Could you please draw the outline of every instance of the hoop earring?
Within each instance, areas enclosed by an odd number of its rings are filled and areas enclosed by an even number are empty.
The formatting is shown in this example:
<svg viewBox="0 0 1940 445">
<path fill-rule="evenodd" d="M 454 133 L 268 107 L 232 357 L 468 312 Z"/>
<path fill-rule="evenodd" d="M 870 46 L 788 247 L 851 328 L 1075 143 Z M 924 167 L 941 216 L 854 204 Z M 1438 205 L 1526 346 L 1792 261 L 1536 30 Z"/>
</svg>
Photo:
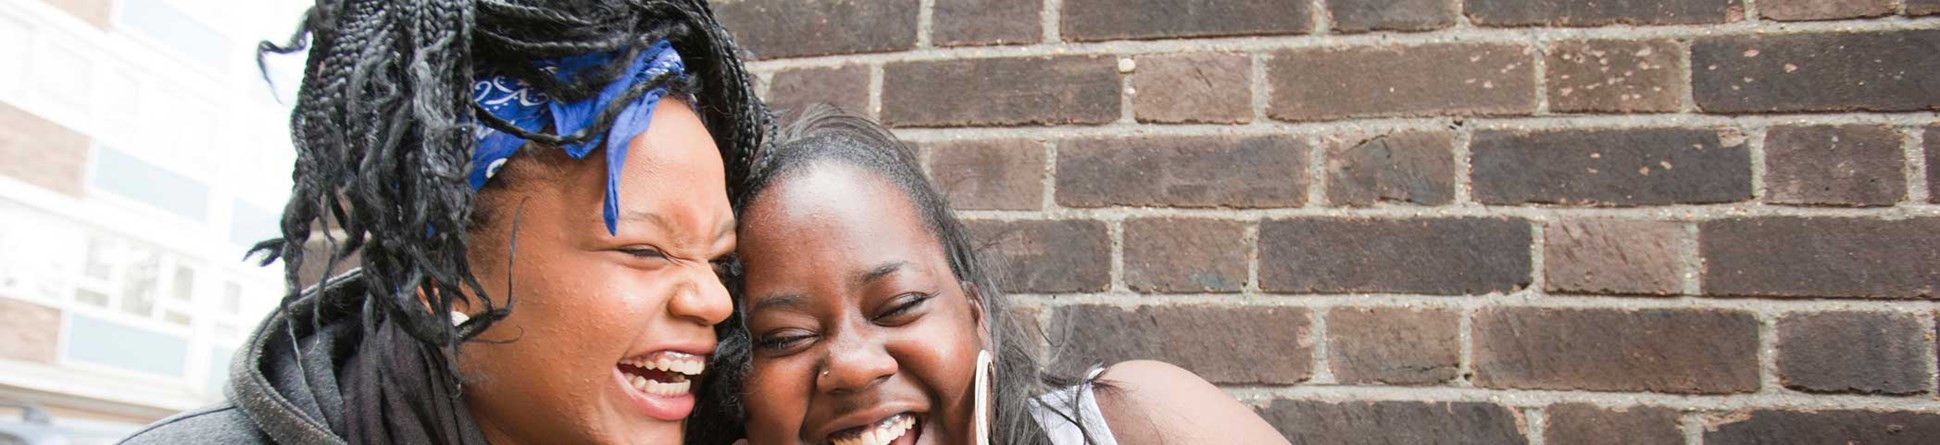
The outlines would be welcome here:
<svg viewBox="0 0 1940 445">
<path fill-rule="evenodd" d="M 991 412 L 991 395 L 993 382 L 991 375 L 994 371 L 994 360 L 988 350 L 980 350 L 977 358 L 975 374 L 973 381 L 976 390 L 973 407 L 975 411 L 974 424 L 974 444 L 979 445 L 990 445 Z"/>
</svg>

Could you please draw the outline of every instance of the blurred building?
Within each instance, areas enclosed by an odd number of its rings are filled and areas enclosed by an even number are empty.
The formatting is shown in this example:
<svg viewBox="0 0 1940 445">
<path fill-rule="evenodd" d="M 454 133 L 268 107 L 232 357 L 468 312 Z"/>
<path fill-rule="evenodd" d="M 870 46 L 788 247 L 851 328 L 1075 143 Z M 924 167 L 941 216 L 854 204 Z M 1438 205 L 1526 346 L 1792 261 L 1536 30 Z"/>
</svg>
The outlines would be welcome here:
<svg viewBox="0 0 1940 445">
<path fill-rule="evenodd" d="M 274 307 L 281 292 L 279 270 L 254 267 L 242 260 L 245 246 L 276 234 L 276 217 L 287 194 L 292 154 L 287 134 L 287 107 L 275 95 L 292 96 L 301 62 L 290 56 L 273 61 L 274 89 L 257 69 L 254 48 L 265 36 L 280 40 L 291 33 L 304 5 L 297 1 L 117 0 L 0 0 L 0 321 L 0 443 L 15 443 L 6 433 L 32 417 L 71 443 L 110 442 L 150 421 L 221 399 L 231 358 L 258 319 Z M 8 406 L 38 406 L 43 415 Z"/>
</svg>

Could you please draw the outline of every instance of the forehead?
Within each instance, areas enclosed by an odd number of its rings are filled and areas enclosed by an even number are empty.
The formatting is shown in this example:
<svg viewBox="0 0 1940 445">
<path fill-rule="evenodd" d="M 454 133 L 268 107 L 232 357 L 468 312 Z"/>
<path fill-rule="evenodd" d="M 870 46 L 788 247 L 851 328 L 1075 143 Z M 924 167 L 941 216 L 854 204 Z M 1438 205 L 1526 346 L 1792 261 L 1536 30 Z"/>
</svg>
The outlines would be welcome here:
<svg viewBox="0 0 1940 445">
<path fill-rule="evenodd" d="M 750 205 L 740 231 L 741 255 L 749 273 L 747 285 L 752 289 L 824 275 L 839 276 L 894 260 L 922 264 L 943 258 L 941 245 L 923 222 L 911 201 L 899 188 L 877 174 L 841 163 L 812 165 L 781 178 Z"/>
</svg>

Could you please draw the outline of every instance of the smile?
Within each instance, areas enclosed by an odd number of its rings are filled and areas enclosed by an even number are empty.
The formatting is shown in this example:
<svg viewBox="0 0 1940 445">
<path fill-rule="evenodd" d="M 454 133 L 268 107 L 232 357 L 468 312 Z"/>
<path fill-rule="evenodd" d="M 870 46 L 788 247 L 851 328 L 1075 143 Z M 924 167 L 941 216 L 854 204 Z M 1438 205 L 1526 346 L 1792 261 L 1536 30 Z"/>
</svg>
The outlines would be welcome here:
<svg viewBox="0 0 1940 445">
<path fill-rule="evenodd" d="M 920 435 L 920 430 L 916 416 L 910 413 L 899 413 L 868 425 L 841 430 L 829 436 L 828 445 L 881 445 L 914 443 L 914 439 Z M 910 440 L 898 441 L 906 437 Z"/>
<path fill-rule="evenodd" d="M 661 396 L 680 396 L 690 394 L 692 378 L 697 377 L 705 371 L 704 358 L 695 355 L 672 351 L 660 351 L 636 358 L 619 361 L 618 367 L 628 383 L 633 389 L 650 395 Z"/>
</svg>

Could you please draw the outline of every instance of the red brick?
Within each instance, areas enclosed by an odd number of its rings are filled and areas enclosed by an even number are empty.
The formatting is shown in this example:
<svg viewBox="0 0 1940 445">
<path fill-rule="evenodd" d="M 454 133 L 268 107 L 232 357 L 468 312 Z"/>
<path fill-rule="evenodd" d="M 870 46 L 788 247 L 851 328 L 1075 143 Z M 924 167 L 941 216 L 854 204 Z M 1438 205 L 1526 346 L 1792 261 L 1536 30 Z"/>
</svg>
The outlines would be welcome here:
<svg viewBox="0 0 1940 445">
<path fill-rule="evenodd" d="M 1750 157 L 1741 137 L 1725 137 L 1736 130 L 1665 128 L 1636 129 L 1577 129 L 1532 131 L 1484 130 L 1474 134 L 1471 144 L 1474 200 L 1488 204 L 1552 204 L 1586 206 L 1627 206 L 1720 203 L 1750 200 L 1751 196 Z"/>
<path fill-rule="evenodd" d="M 1301 34 L 1312 30 L 1308 0 L 1065 0 L 1061 10 L 1061 32 L 1064 39 L 1072 41 L 1103 41 L 1107 40 L 1256 35 Z"/>
<path fill-rule="evenodd" d="M 1906 193 L 1904 152 L 1901 132 L 1885 125 L 1840 125 L 1836 126 L 1779 126 L 1768 130 L 1765 145 L 1767 202 L 1781 204 L 1851 206 L 1891 206 L 1904 198 Z"/>
<path fill-rule="evenodd" d="M 1806 411 L 1784 411 L 1761 410 L 1729 414 L 1709 423 L 1704 429 L 1703 443 L 1709 445 L 1799 444 L 1843 444 L 1898 445 L 1930 444 L 1935 437 L 1940 437 L 1940 414 L 1907 412 L 1842 410 Z"/>
<path fill-rule="evenodd" d="M 1684 51 L 1672 40 L 1631 41 L 1603 40 L 1554 42 L 1547 53 L 1546 82 L 1551 109 L 1558 112 L 1574 113 L 1579 112 L 1646 113 L 1679 111 L 1685 90 L 1681 57 Z"/>
<path fill-rule="evenodd" d="M 1262 418 L 1284 435 L 1289 442 L 1297 444 L 1341 444 L 1364 445 L 1389 444 L 1527 444 L 1520 415 L 1509 408 L 1497 404 L 1468 402 L 1348 401 L 1339 402 L 1276 399 L 1259 411 Z"/>
<path fill-rule="evenodd" d="M 1259 234 L 1259 272 L 1262 289 L 1269 292 L 1315 294 L 1342 293 L 1406 293 L 1452 295 L 1513 292 L 1526 286 L 1530 279 L 1530 230 L 1527 222 L 1519 219 L 1465 218 L 1406 219 L 1396 220 L 1348 218 L 1298 218 L 1262 222 Z"/>
<path fill-rule="evenodd" d="M 58 309 L 7 297 L 0 297 L 0 319 L 8 320 L 0 326 L 0 347 L 0 359 L 49 364 L 56 364 L 62 329 L 62 314 Z"/>
<path fill-rule="evenodd" d="M 1236 221 L 1201 219 L 1167 219 L 1134 219 L 1123 222 L 1124 280 L 1133 291 L 1167 293 L 1236 292 L 1244 288 L 1248 279 L 1248 250 L 1244 240 L 1245 224 Z"/>
<path fill-rule="evenodd" d="M 1327 315 L 1328 357 L 1336 380 L 1341 384 L 1353 385 L 1362 384 L 1418 385 L 1439 384 L 1457 377 L 1460 358 L 1460 314 L 1444 309 L 1374 308 L 1354 308 L 1343 307 L 1330 310 Z"/>
<path fill-rule="evenodd" d="M 1633 220 L 1567 219 L 1550 222 L 1546 228 L 1544 249 L 1546 288 L 1553 293 L 1572 293 L 1638 295 L 1677 295 L 1682 291 L 1681 252 L 1688 237 L 1678 223 Z"/>
<path fill-rule="evenodd" d="M 765 59 L 840 54 L 884 52 L 911 49 L 917 43 L 919 0 L 838 1 L 822 0 L 740 0 L 729 2 L 713 2 L 712 8 L 723 25 L 733 32 L 735 38 L 754 58 Z"/>
<path fill-rule="evenodd" d="M 1932 126 L 1923 131 L 1923 149 L 1926 159 L 1929 201 L 1933 203 L 1940 203 L 1940 180 L 1940 126 Z"/>
<path fill-rule="evenodd" d="M 1059 204 L 1071 207 L 1150 206 L 1204 208 L 1215 207 L 1248 208 L 1299 207 L 1305 202 L 1307 144 L 1301 139 L 1285 136 L 1160 136 L 1137 138 L 1103 138 L 1072 140 L 1061 143 L 1057 151 L 1056 199 Z"/>
<path fill-rule="evenodd" d="M 1418 205 L 1443 205 L 1452 203 L 1454 174 L 1453 133 L 1444 131 L 1405 131 L 1377 135 L 1348 137 L 1330 136 L 1324 140 L 1327 148 L 1326 167 L 1328 178 L 1326 195 L 1329 204 L 1362 207 L 1383 203 L 1406 203 Z"/>
<path fill-rule="evenodd" d="M 1544 431 L 1545 443 L 1575 445 L 1670 444 L 1684 443 L 1679 411 L 1657 407 L 1636 407 L 1604 408 L 1584 403 L 1565 403 L 1545 407 L 1546 424 Z"/>
<path fill-rule="evenodd" d="M 1456 21 L 1455 3 L 1444 0 L 1332 0 L 1327 2 L 1332 21 L 1332 30 L 1341 33 L 1353 33 L 1371 31 L 1424 31 L 1452 27 Z"/>
<path fill-rule="evenodd" d="M 1240 53 L 1190 53 L 1143 56 L 1136 59 L 1137 72 L 1134 77 L 1134 114 L 1140 122 L 1174 123 L 1246 123 L 1252 119 L 1251 57 Z"/>
<path fill-rule="evenodd" d="M 1905 0 L 1905 7 L 1907 15 L 1912 16 L 1933 15 L 1940 14 L 1940 0 Z"/>
<path fill-rule="evenodd" d="M 1119 119 L 1121 82 L 1114 58 L 1098 56 L 1051 56 L 1026 58 L 970 59 L 889 63 L 884 68 L 881 117 L 885 124 L 901 127 L 1090 124 L 1108 123 Z"/>
<path fill-rule="evenodd" d="M 1700 222 L 1700 252 L 1705 266 L 1702 281 L 1705 294 L 1721 296 L 1907 298 L 1934 298 L 1940 285 L 1940 236 L 1940 218 L 1917 218 L 1894 220 L 1851 218 L 1751 217 Z"/>
<path fill-rule="evenodd" d="M 1000 285 L 1006 293 L 1059 293 L 1098 292 L 1107 289 L 1110 283 L 1110 240 L 1103 222 L 1084 220 L 1042 220 L 1002 221 L 973 220 L 965 222 L 980 244 L 991 246 L 1001 274 Z"/>
<path fill-rule="evenodd" d="M 765 95 L 766 103 L 779 114 L 787 116 L 793 111 L 805 110 L 808 105 L 826 103 L 853 114 L 869 115 L 869 90 L 870 78 L 869 67 L 860 65 L 830 68 L 808 68 L 785 70 L 775 73 Z"/>
<path fill-rule="evenodd" d="M 1046 146 L 1042 142 L 1027 140 L 1001 140 L 997 141 L 957 141 L 928 144 L 930 177 L 945 194 L 954 208 L 966 210 L 1035 210 L 1043 207 L 1043 182 L 1046 169 Z"/>
<path fill-rule="evenodd" d="M 1049 340 L 1059 360 L 1054 368 L 1070 372 L 1081 371 L 1097 363 L 1110 364 L 1132 359 L 1154 359 L 1177 365 L 1217 384 L 1291 384 L 1303 382 L 1311 377 L 1313 343 L 1308 309 L 1287 307 L 1222 307 L 1207 305 L 1171 306 L 1145 306 L 1132 309 L 1099 305 L 1078 305 L 1055 309 Z"/>
<path fill-rule="evenodd" d="M 1759 322 L 1746 312 L 1698 309 L 1636 309 L 1488 308 L 1475 314 L 1472 337 L 1476 387 L 1503 389 L 1618 391 L 1693 394 L 1749 393 L 1759 389 L 1757 350 Z"/>
<path fill-rule="evenodd" d="M 1784 386 L 1806 392 L 1904 395 L 1923 394 L 1931 389 L 1932 378 L 1927 369 L 1934 361 L 1933 346 L 1918 316 L 1900 313 L 1828 312 L 1788 315 L 1778 320 L 1778 371 Z"/>
<path fill-rule="evenodd" d="M 48 190 L 74 197 L 82 197 L 85 192 L 84 183 L 90 140 L 84 135 L 0 101 L 0 159 L 8 160 L 0 163 L 0 176 L 5 176 Z"/>
<path fill-rule="evenodd" d="M 932 43 L 941 46 L 957 46 L 1032 43 L 1041 40 L 1043 28 L 1041 19 L 1043 0 L 952 0 L 934 3 L 932 15 Z"/>
<path fill-rule="evenodd" d="M 1827 111 L 1911 111 L 1940 109 L 1940 72 L 1940 51 L 1930 50 L 1940 46 L 1940 30 L 1924 30 L 1698 37 L 1692 45 L 1692 80 L 1698 107 L 1709 113 L 1737 113 Z"/>
<path fill-rule="evenodd" d="M 1825 20 L 1890 16 L 1896 12 L 1893 0 L 1759 0 L 1758 5 L 1760 15 L 1771 20 L 1789 21 Z"/>
<path fill-rule="evenodd" d="M 1461 115 L 1520 115 L 1532 113 L 1536 108 L 1532 49 L 1520 44 L 1458 43 L 1406 47 L 1394 46 L 1296 49 L 1273 53 L 1267 67 L 1271 95 L 1267 113 L 1274 119 L 1293 121 L 1329 120 L 1362 117 Z"/>
<path fill-rule="evenodd" d="M 1592 0 L 1466 0 L 1465 11 L 1473 23 L 1483 26 L 1570 26 L 1641 25 L 1715 24 L 1742 20 L 1744 8 L 1739 0 L 1644 0 L 1622 1 Z"/>
</svg>

